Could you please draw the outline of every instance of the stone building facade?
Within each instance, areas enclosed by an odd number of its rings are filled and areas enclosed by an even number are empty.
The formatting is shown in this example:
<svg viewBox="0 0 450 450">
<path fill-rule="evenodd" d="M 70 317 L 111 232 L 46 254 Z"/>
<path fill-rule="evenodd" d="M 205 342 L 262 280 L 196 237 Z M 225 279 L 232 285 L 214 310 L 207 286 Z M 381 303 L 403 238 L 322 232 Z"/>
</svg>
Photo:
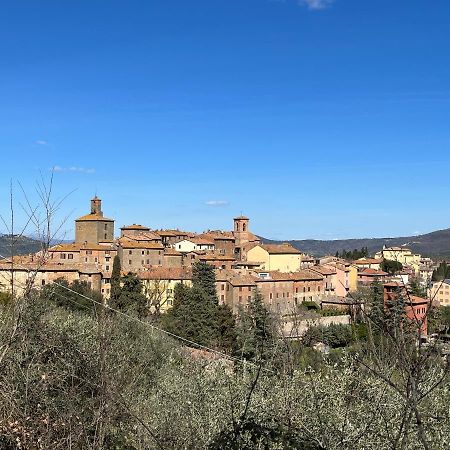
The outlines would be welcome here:
<svg viewBox="0 0 450 450">
<path fill-rule="evenodd" d="M 101 201 L 96 195 L 91 201 L 91 213 L 79 218 L 75 220 L 75 243 L 79 244 L 88 243 L 112 242 L 114 239 L 114 220 L 104 217 L 101 208 Z"/>
</svg>

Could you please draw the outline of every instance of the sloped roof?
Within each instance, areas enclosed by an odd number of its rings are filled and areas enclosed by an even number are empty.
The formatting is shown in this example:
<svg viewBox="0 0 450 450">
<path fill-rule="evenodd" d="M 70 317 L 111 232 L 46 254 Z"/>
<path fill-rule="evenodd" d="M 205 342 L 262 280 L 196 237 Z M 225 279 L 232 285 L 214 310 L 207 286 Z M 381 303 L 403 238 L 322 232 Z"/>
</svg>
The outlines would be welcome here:
<svg viewBox="0 0 450 450">
<path fill-rule="evenodd" d="M 151 229 L 147 227 L 139 224 L 131 224 L 133 225 L 129 225 L 121 227 L 121 230 L 137 230 L 148 231 Z"/>
<path fill-rule="evenodd" d="M 114 222 L 114 220 L 112 219 L 107 218 L 99 214 L 87 214 L 75 220 L 76 222 L 83 221 L 93 221 Z"/>
<path fill-rule="evenodd" d="M 373 277 L 379 276 L 381 277 L 389 275 L 388 273 L 381 270 L 379 270 L 371 268 L 364 268 L 358 272 L 358 275 L 371 276 L 375 276 Z"/>
<path fill-rule="evenodd" d="M 302 253 L 301 251 L 293 247 L 292 245 L 288 244 L 262 244 L 264 245 L 260 245 L 260 247 L 267 251 L 270 254 L 296 254 L 301 255 Z"/>
<path fill-rule="evenodd" d="M 192 280 L 192 268 L 180 268 L 158 267 L 152 267 L 151 269 L 144 271 L 139 272 L 138 276 L 142 279 L 147 280 Z"/>
</svg>

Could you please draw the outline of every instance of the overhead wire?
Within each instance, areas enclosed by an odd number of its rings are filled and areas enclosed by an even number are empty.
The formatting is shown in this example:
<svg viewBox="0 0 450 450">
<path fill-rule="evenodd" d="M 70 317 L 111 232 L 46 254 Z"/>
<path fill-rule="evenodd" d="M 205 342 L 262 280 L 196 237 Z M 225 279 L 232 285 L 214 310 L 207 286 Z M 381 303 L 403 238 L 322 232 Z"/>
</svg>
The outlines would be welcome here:
<svg viewBox="0 0 450 450">
<path fill-rule="evenodd" d="M 55 281 L 56 282 L 51 283 L 75 294 L 116 313 L 128 319 L 139 323 L 145 326 L 190 345 L 218 355 L 226 359 L 248 365 L 259 369 L 259 365 L 247 360 L 244 358 L 237 358 L 220 351 L 196 342 L 183 337 L 158 327 L 152 324 L 145 322 L 138 318 L 125 313 L 110 306 L 97 301 Z M 263 367 L 262 370 L 273 373 L 275 373 L 273 370 Z"/>
</svg>

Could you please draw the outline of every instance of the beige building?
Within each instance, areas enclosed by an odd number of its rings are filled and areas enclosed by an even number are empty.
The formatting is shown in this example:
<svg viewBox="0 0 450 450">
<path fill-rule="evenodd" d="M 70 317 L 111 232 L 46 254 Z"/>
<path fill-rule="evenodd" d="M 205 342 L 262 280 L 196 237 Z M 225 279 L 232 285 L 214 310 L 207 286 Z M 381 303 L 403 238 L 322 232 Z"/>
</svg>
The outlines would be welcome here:
<svg viewBox="0 0 450 450">
<path fill-rule="evenodd" d="M 438 302 L 440 306 L 450 306 L 450 280 L 446 279 L 448 280 L 433 282 L 431 290 L 431 300 Z"/>
<path fill-rule="evenodd" d="M 417 254 L 413 254 L 411 250 L 407 248 L 403 247 L 386 247 L 379 252 L 375 254 L 375 259 L 383 259 L 395 261 L 399 262 L 403 265 L 416 265 L 420 264 L 421 259 L 421 255 Z"/>
<path fill-rule="evenodd" d="M 158 309 L 161 313 L 173 306 L 174 294 L 175 286 L 179 283 L 184 284 L 187 286 L 192 286 L 192 270 L 188 268 L 179 268 L 153 267 L 151 269 L 137 273 L 142 282 L 144 293 L 149 300 L 150 306 L 153 310 Z"/>
<path fill-rule="evenodd" d="M 102 275 L 100 270 L 95 265 L 74 263 L 62 265 L 58 263 L 21 258 L 15 258 L 14 268 L 11 272 L 11 264 L 10 260 L 4 260 L 0 261 L 0 291 L 5 292 L 10 292 L 13 286 L 16 297 L 22 295 L 26 289 L 33 288 L 40 288 L 61 278 L 65 279 L 70 283 L 76 281 L 85 281 L 94 290 L 100 291 Z"/>
<path fill-rule="evenodd" d="M 160 243 L 151 241 L 145 242 L 137 242 L 133 240 L 119 238 L 118 254 L 121 261 L 121 267 L 124 272 L 132 272 L 136 273 L 142 270 L 147 266 L 162 266 L 164 261 L 164 246 Z"/>
<path fill-rule="evenodd" d="M 112 242 L 114 238 L 114 220 L 104 217 L 101 208 L 101 200 L 95 196 L 91 201 L 91 213 L 79 218 L 75 220 L 75 243 L 79 244 L 88 243 Z"/>
<path fill-rule="evenodd" d="M 249 261 L 261 263 L 261 269 L 269 271 L 291 272 L 295 272 L 300 270 L 302 263 L 302 252 L 296 249 L 291 244 L 284 244 L 278 245 L 270 244 L 260 244 L 253 247 L 247 251 L 247 260 Z"/>
<path fill-rule="evenodd" d="M 198 236 L 199 238 L 203 238 L 214 242 L 214 248 L 216 252 L 222 255 L 230 256 L 234 256 L 235 244 L 235 238 L 233 232 L 221 231 L 208 231 Z"/>
</svg>

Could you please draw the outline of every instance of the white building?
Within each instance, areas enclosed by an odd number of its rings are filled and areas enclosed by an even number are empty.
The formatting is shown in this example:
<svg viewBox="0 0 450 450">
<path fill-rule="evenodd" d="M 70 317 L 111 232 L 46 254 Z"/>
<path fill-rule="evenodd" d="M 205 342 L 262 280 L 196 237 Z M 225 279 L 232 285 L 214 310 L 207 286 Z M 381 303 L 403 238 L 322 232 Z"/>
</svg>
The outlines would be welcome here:
<svg viewBox="0 0 450 450">
<path fill-rule="evenodd" d="M 179 252 L 183 253 L 187 253 L 195 251 L 215 251 L 215 246 L 214 241 L 202 238 L 193 237 L 193 238 L 185 239 L 178 242 L 173 245 L 173 248 Z"/>
</svg>

